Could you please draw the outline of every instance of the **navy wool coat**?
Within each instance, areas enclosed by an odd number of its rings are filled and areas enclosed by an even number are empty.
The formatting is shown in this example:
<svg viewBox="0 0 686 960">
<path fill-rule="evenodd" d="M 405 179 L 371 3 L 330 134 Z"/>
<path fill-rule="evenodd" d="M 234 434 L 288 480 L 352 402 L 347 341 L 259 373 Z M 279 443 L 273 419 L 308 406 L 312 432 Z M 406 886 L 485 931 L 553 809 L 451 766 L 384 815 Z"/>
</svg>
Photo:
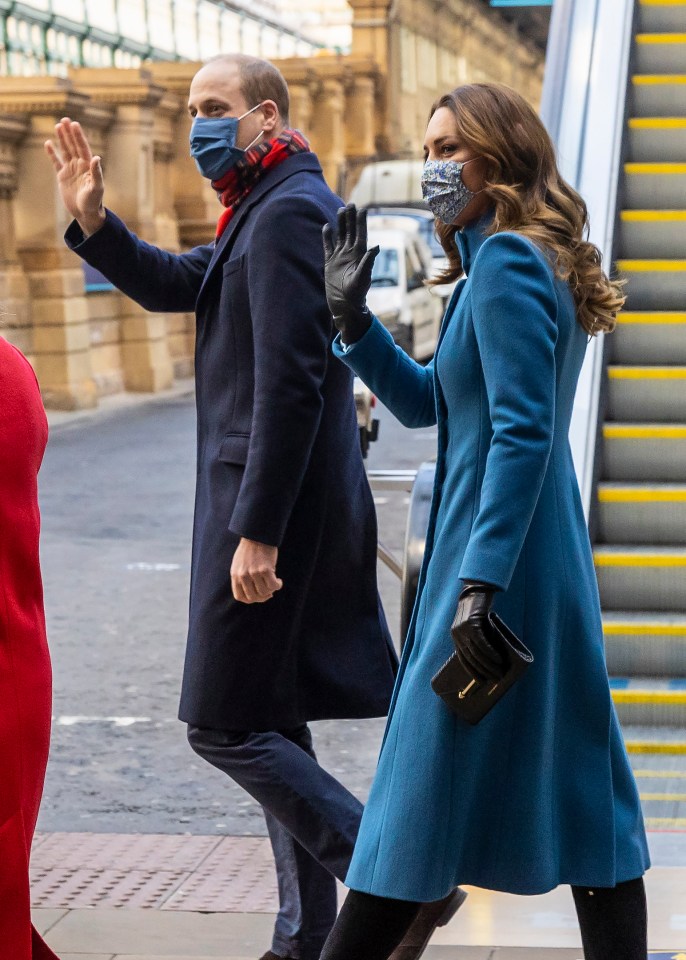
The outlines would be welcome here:
<svg viewBox="0 0 686 960">
<path fill-rule="evenodd" d="M 377 717 L 387 712 L 397 664 L 378 595 L 376 573 L 377 530 L 374 506 L 360 451 L 350 370 L 330 353 L 333 325 L 324 295 L 321 226 L 333 222 L 341 201 L 329 190 L 314 154 L 292 156 L 267 174 L 240 208 L 219 241 L 178 256 L 141 242 L 110 211 L 102 228 L 86 240 L 76 223 L 67 230 L 66 243 L 128 296 L 150 311 L 196 311 L 197 479 L 192 557 L 189 631 L 179 718 L 194 725 L 219 729 L 264 730 L 291 727 L 313 719 Z M 230 580 L 231 560 L 241 537 L 279 547 L 277 571 L 285 586 L 267 603 L 247 605 L 233 599 Z"/>
<path fill-rule="evenodd" d="M 467 277 L 457 287 L 443 324 L 435 360 L 424 369 L 396 347 L 378 320 L 343 356 L 406 426 L 438 425 L 439 446 L 434 495 L 418 593 L 376 777 L 364 815 L 347 883 L 352 888 L 391 898 L 426 901 L 442 898 L 457 883 L 521 894 L 539 894 L 561 884 L 608 887 L 641 876 L 649 862 L 638 793 L 611 698 L 605 661 L 599 600 L 591 550 L 568 439 L 575 390 L 587 343 L 569 287 L 555 276 L 545 256 L 530 240 L 513 232 L 485 236 L 490 220 L 472 223 L 457 236 Z M 450 630 L 463 580 L 487 581 L 499 588 L 493 607 L 533 652 L 535 660 L 525 675 L 476 727 L 457 718 L 433 692 L 429 681 L 453 651 Z"/>
</svg>

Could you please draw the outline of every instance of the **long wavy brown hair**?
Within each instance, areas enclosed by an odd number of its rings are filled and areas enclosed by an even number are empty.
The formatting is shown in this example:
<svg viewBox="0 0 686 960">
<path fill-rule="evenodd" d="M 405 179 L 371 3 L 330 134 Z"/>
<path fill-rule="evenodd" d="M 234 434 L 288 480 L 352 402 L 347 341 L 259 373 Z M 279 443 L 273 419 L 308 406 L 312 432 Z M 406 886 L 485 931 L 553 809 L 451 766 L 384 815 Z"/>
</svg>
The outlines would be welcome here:
<svg viewBox="0 0 686 960">
<path fill-rule="evenodd" d="M 584 200 L 561 176 L 557 167 L 554 146 L 541 120 L 523 97 L 504 84 L 476 83 L 461 86 L 437 100 L 432 107 L 430 117 L 443 106 L 453 113 L 460 143 L 488 161 L 484 192 L 492 201 L 495 213 L 494 222 L 487 232 L 515 231 L 530 238 L 548 257 L 557 275 L 569 284 L 577 307 L 577 317 L 583 328 L 592 335 L 613 330 L 625 297 L 622 292 L 623 281 L 609 279 L 603 270 L 601 252 L 588 238 L 588 212 Z M 437 222 L 436 230 L 449 262 L 448 268 L 432 282 L 437 284 L 455 281 L 464 271 L 454 240 L 457 227 Z"/>
</svg>

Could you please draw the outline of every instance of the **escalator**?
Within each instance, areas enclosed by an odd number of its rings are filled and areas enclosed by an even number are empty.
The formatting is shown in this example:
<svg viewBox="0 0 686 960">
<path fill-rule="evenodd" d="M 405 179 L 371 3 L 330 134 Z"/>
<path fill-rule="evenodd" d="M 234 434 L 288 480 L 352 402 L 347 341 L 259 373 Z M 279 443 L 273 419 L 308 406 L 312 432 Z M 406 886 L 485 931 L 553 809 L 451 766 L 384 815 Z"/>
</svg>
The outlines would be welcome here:
<svg viewBox="0 0 686 960">
<path fill-rule="evenodd" d="M 603 386 L 602 421 L 595 493 L 595 560 L 601 598 L 608 663 L 616 705 L 631 751 L 674 754 L 686 750 L 686 421 L 686 47 L 686 3 L 644 0 L 636 5 L 626 103 L 625 147 L 618 188 L 619 205 L 614 246 L 618 271 L 627 281 L 627 301 L 615 333 L 607 339 Z"/>
</svg>

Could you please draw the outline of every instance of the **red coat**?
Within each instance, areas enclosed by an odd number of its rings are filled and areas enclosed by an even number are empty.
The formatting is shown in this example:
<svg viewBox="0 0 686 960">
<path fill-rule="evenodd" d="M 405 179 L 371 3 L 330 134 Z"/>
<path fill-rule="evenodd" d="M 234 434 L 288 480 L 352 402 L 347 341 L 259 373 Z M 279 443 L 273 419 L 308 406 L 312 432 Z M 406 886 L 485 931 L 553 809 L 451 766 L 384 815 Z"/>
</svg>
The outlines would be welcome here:
<svg viewBox="0 0 686 960">
<path fill-rule="evenodd" d="M 0 960 L 57 960 L 30 923 L 29 856 L 40 803 L 49 748 L 51 716 L 51 667 L 46 637 L 39 555 L 39 512 L 37 498 L 37 477 L 47 440 L 47 422 L 35 376 L 26 359 L 0 335 Z"/>
</svg>

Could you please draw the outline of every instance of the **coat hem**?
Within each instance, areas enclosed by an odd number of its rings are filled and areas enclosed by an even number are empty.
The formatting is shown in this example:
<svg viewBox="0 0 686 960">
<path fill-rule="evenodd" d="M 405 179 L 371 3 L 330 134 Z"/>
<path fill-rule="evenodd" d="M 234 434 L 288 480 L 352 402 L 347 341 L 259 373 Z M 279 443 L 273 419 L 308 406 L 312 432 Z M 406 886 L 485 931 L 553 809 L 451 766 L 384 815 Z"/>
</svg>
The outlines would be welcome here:
<svg viewBox="0 0 686 960">
<path fill-rule="evenodd" d="M 459 878 L 445 886 L 432 890 L 430 895 L 410 889 L 375 882 L 364 884 L 346 878 L 345 885 L 352 890 L 390 899 L 397 899 L 420 903 L 434 902 L 442 899 L 458 886 L 469 886 L 490 891 L 522 896 L 539 896 L 550 892 L 561 886 L 572 886 L 594 888 L 608 888 L 643 877 L 650 867 L 649 857 L 641 866 L 627 869 L 626 875 L 621 872 L 614 877 L 614 882 L 598 882 L 598 878 L 591 878 L 587 875 L 583 876 L 561 874 L 555 881 L 523 889 L 512 884 L 485 883 L 483 878 L 468 873 L 460 874 Z"/>
<path fill-rule="evenodd" d="M 190 710 L 179 709 L 178 716 L 179 722 L 205 729 L 232 731 L 268 732 L 281 729 L 288 729 L 312 722 L 328 720 L 357 720 L 386 718 L 390 703 L 387 701 L 375 707 L 370 707 L 363 710 L 327 711 L 309 711 L 288 717 L 281 716 L 266 720 L 263 715 L 259 720 L 246 716 L 224 717 L 220 719 L 206 715 L 199 715 Z"/>
</svg>

